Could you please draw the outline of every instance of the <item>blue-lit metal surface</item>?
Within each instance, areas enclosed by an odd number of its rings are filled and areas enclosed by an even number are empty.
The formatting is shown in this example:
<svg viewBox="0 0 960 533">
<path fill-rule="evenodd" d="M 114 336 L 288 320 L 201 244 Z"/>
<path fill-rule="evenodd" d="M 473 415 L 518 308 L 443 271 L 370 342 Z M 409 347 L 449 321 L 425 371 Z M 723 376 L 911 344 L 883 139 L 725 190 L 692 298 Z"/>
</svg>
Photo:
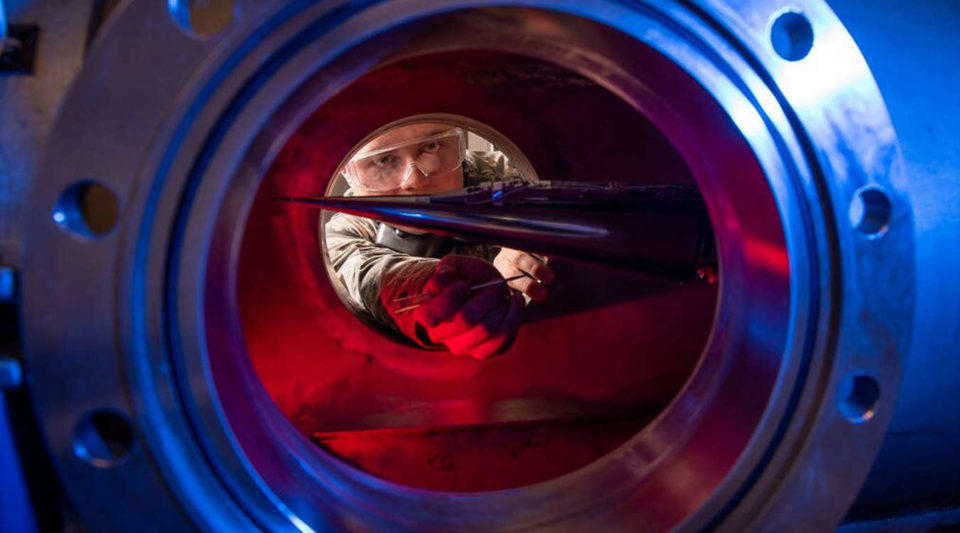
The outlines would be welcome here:
<svg viewBox="0 0 960 533">
<path fill-rule="evenodd" d="M 30 500 L 19 461 L 12 435 L 12 428 L 9 424 L 7 413 L 7 406 L 2 390 L 0 390 L 0 470 L 3 474 L 0 486 L 0 531 L 7 533 L 33 533 L 37 531 Z"/>
<path fill-rule="evenodd" d="M 37 174 L 42 146 L 49 136 L 58 107 L 81 65 L 84 49 L 84 42 L 92 2 L 78 2 L 70 0 L 4 0 L 7 23 L 36 24 L 42 29 L 37 51 L 38 58 L 33 74 L 9 76 L 0 74 L 0 173 L 0 262 L 19 267 L 23 251 L 23 227 L 25 199 Z"/>
<path fill-rule="evenodd" d="M 3 42 L 7 36 L 7 24 L 6 13 L 5 8 L 2 2 L 0 2 L 0 45 L 4 44 Z"/>
<path fill-rule="evenodd" d="M 908 4 L 894 1 L 862 2 L 834 0 L 830 2 L 862 49 L 886 101 L 903 149 L 907 179 L 900 187 L 916 211 L 915 237 L 918 244 L 915 257 L 901 260 L 914 262 L 916 270 L 917 303 L 914 313 L 915 328 L 894 415 L 879 456 L 856 505 L 866 511 L 881 513 L 906 512 L 927 500 L 956 501 L 960 487 L 960 418 L 949 406 L 960 382 L 960 360 L 957 356 L 960 343 L 960 253 L 960 212 L 956 199 L 960 197 L 960 147 L 955 129 L 960 122 L 960 100 L 950 95 L 960 84 L 960 72 L 954 67 L 960 54 L 960 41 L 955 30 L 960 21 L 960 10 L 954 1 L 936 0 Z"/>
<path fill-rule="evenodd" d="M 844 524 L 837 528 L 836 533 L 949 533 L 957 530 L 960 525 L 960 510 L 954 509 L 943 510 L 917 509 L 901 509 L 899 515 L 879 518 L 865 519 Z"/>
<path fill-rule="evenodd" d="M 4 252 L 27 242 L 23 278 L 25 345 L 34 395 L 54 460 L 84 521 L 94 530 L 275 530 L 279 531 L 370 530 L 828 531 L 841 520 L 873 465 L 859 504 L 865 509 L 901 498 L 957 492 L 958 419 L 944 406 L 960 372 L 953 353 L 960 340 L 958 213 L 960 153 L 949 129 L 957 124 L 959 103 L 943 98 L 959 75 L 935 53 L 915 59 L 922 46 L 889 37 L 908 15 L 913 39 L 941 27 L 944 49 L 957 50 L 948 31 L 958 12 L 947 2 L 918 5 L 884 2 L 904 15 L 887 19 L 878 3 L 833 2 L 840 19 L 820 0 L 722 2 L 525 0 L 509 3 L 526 9 L 476 9 L 503 1 L 295 2 L 237 0 L 233 24 L 221 33 L 202 38 L 177 26 L 163 2 L 134 0 L 125 4 L 96 43 L 63 105 L 38 176 L 9 183 L 34 183 L 21 223 L 3 222 Z M 641 109 L 687 159 L 707 203 L 720 248 L 721 292 L 715 327 L 699 367 L 674 403 L 626 445 L 579 472 L 519 490 L 464 495 L 411 489 L 373 478 L 318 452 L 271 405 L 246 359 L 235 303 L 237 257 L 243 223 L 267 163 L 300 120 L 362 73 L 392 55 L 478 48 L 524 53 L 577 71 Z M 116 194 L 121 206 L 118 228 L 100 238 L 78 239 L 50 221 L 59 194 L 83 179 L 95 179 Z M 74 455 L 75 424 L 93 409 L 107 409 L 133 421 L 135 440 L 128 456 L 106 467 Z M 891 212 L 878 231 L 858 229 L 847 213 L 864 188 L 885 193 Z M 328 149 L 345 154 L 385 117 L 371 116 L 344 123 Z M 848 382 L 862 376 L 879 389 L 878 401 L 863 410 Z M 916 98 L 905 65 L 930 74 L 931 96 Z M 771 28 L 789 11 L 786 44 L 772 45 Z M 34 141 L 12 168 L 32 177 Z M 873 462 L 892 417 L 891 431 L 878 461 Z M 903 361 L 907 376 L 898 395 Z"/>
</svg>

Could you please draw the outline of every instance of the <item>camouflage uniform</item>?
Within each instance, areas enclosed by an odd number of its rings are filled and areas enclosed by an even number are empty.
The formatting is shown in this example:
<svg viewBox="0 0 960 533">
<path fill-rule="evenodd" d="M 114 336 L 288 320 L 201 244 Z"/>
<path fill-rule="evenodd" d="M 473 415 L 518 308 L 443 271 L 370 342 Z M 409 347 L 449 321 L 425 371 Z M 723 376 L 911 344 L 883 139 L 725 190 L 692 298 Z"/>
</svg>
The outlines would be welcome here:
<svg viewBox="0 0 960 533">
<path fill-rule="evenodd" d="M 397 331 L 425 346 L 429 344 L 429 339 L 418 338 L 411 324 L 396 324 L 382 306 L 381 297 L 387 301 L 417 293 L 433 272 L 440 259 L 413 256 L 375 245 L 375 239 L 381 223 L 370 219 L 341 213 L 333 215 L 324 227 L 328 257 L 331 265 L 338 275 L 346 291 L 345 295 L 354 305 L 357 311 L 364 313 L 377 322 Z M 501 152 L 468 152 L 463 163 L 464 187 L 491 181 L 504 181 L 522 178 Z M 491 262 L 499 250 L 496 246 L 470 245 L 456 241 L 452 253 L 479 257 Z"/>
</svg>

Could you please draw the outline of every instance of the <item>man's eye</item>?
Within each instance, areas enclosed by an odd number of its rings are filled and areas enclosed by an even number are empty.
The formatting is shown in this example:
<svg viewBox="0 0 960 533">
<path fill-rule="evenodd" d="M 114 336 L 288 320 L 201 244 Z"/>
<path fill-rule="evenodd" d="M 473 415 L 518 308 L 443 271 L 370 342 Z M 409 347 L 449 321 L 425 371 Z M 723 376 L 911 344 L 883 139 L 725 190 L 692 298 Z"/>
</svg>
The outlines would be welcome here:
<svg viewBox="0 0 960 533">
<path fill-rule="evenodd" d="M 374 166 L 380 168 L 389 167 L 396 164 L 397 159 L 395 155 L 391 154 L 387 154 L 377 157 L 371 158 L 370 163 Z"/>
<path fill-rule="evenodd" d="M 436 141 L 421 145 L 421 153 L 435 153 L 439 151 L 440 147 L 440 143 Z"/>
</svg>

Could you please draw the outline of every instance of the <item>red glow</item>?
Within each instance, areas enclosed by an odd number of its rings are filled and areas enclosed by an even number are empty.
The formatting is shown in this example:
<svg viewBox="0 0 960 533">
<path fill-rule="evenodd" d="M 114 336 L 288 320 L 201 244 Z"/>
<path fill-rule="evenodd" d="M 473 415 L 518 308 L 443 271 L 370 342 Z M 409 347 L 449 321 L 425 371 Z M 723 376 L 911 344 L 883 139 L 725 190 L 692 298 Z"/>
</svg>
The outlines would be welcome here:
<svg viewBox="0 0 960 533">
<path fill-rule="evenodd" d="M 749 237 L 744 235 L 742 238 L 744 249 L 751 263 L 755 264 L 784 279 L 788 278 L 790 270 L 789 258 L 786 249 L 782 243 L 772 243 Z"/>
<path fill-rule="evenodd" d="M 615 271 L 556 261 L 557 280 L 546 305 L 529 307 L 529 319 L 509 353 L 486 362 L 402 346 L 373 333 L 344 307 L 330 286 L 318 246 L 318 212 L 274 201 L 274 197 L 320 194 L 342 155 L 367 133 L 393 119 L 427 111 L 457 113 L 491 123 L 517 143 L 545 179 L 607 180 L 625 168 L 646 168 L 658 182 L 690 182 L 686 167 L 661 136 L 620 100 L 603 89 L 578 82 L 564 85 L 552 77 L 550 99 L 539 98 L 535 109 L 524 104 L 537 95 L 538 85 L 498 87 L 498 102 L 517 102 L 517 108 L 483 105 L 492 89 L 457 70 L 466 68 L 474 78 L 486 68 L 500 76 L 510 61 L 545 75 L 543 66 L 524 59 L 478 54 L 469 61 L 438 58 L 435 64 L 401 64 L 372 73 L 320 109 L 297 131 L 278 156 L 259 191 L 248 220 L 238 273 L 238 298 L 247 347 L 262 383 L 282 411 L 307 435 L 321 434 L 323 446 L 363 469 L 381 477 L 409 485 L 446 490 L 494 490 L 545 480 L 580 467 L 608 452 L 635 433 L 674 396 L 696 364 L 712 322 L 717 286 L 695 284 L 681 288 L 650 283 Z M 415 79 L 420 90 L 395 92 L 391 99 L 371 98 L 389 85 Z M 605 154 L 572 154 L 562 146 L 602 146 Z M 568 109 L 583 107 L 589 101 L 590 116 L 573 116 Z M 367 113 L 371 100 L 379 102 L 376 118 Z M 565 132 L 556 138 L 543 138 L 541 131 Z M 575 124 L 549 123 L 572 116 Z M 567 153 L 571 158 L 559 161 L 555 153 Z"/>
</svg>

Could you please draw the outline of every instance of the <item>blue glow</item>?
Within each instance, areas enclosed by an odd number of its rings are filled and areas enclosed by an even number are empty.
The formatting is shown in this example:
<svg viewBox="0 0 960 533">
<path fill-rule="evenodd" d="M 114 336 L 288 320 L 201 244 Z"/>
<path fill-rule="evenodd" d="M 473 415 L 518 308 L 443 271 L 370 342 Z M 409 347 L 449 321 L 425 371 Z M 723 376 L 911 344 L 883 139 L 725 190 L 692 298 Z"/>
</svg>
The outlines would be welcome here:
<svg viewBox="0 0 960 533">
<path fill-rule="evenodd" d="M 295 515 L 291 514 L 287 516 L 298 530 L 304 533 L 313 533 L 316 531 Z"/>
<path fill-rule="evenodd" d="M 12 427 L 6 414 L 6 407 L 3 395 L 0 393 L 0 469 L 3 473 L 3 482 L 0 486 L 0 500 L 3 504 L 0 516 L 0 530 L 5 531 L 28 533 L 38 532 L 31 508 L 31 501 L 21 466 L 18 462 L 18 455 L 12 435 Z"/>
<path fill-rule="evenodd" d="M 55 223 L 61 224 L 65 222 L 66 218 L 65 214 L 61 211 L 55 211 L 52 217 Z"/>
</svg>

